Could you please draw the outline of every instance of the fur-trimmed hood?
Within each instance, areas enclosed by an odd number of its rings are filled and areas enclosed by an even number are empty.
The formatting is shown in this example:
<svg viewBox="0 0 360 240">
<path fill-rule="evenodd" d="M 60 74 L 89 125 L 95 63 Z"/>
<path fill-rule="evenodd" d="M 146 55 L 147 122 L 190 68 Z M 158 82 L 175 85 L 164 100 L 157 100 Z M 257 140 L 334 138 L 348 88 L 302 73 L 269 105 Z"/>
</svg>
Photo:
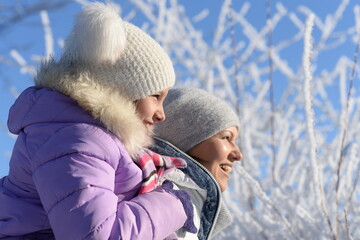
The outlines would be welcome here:
<svg viewBox="0 0 360 240">
<path fill-rule="evenodd" d="M 141 150 L 152 143 L 151 133 L 149 131 L 137 115 L 135 105 L 132 101 L 121 95 L 117 90 L 106 85 L 101 85 L 92 78 L 96 77 L 84 68 L 79 68 L 70 70 L 52 59 L 47 62 L 43 63 L 35 79 L 36 86 L 50 88 L 68 96 L 77 102 L 80 106 L 91 114 L 93 118 L 98 120 L 110 131 L 121 140 L 132 157 L 136 157 Z"/>
<path fill-rule="evenodd" d="M 147 129 L 137 115 L 135 110 L 134 101 L 164 90 L 173 86 L 175 82 L 175 75 L 172 63 L 169 57 L 162 47 L 150 36 L 139 28 L 130 23 L 123 21 L 119 15 L 118 5 L 95 2 L 86 5 L 77 17 L 73 29 L 66 40 L 63 53 L 59 61 L 51 59 L 42 65 L 35 80 L 37 86 L 51 88 L 64 94 L 73 99 L 96 119 L 100 120 L 103 124 L 123 142 L 132 157 L 136 156 L 143 147 L 151 144 L 151 137 Z"/>
</svg>

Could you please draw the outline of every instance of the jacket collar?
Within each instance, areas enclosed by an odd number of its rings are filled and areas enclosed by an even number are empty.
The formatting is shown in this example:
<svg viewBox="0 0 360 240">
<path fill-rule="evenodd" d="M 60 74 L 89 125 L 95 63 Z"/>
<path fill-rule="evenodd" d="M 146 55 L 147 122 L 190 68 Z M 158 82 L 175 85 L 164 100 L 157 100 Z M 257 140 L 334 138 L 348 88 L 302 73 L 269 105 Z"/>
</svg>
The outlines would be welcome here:
<svg viewBox="0 0 360 240">
<path fill-rule="evenodd" d="M 221 197 L 221 193 L 220 188 L 213 176 L 212 176 L 208 170 L 191 157 L 170 143 L 162 139 L 156 137 L 154 138 L 155 144 L 151 147 L 151 150 L 160 154 L 184 159 L 187 163 L 187 167 L 180 169 L 186 174 L 201 188 L 207 190 L 207 196 L 201 214 L 201 223 L 198 235 L 199 239 L 208 239 L 217 233 L 229 224 L 232 218 Z"/>
</svg>

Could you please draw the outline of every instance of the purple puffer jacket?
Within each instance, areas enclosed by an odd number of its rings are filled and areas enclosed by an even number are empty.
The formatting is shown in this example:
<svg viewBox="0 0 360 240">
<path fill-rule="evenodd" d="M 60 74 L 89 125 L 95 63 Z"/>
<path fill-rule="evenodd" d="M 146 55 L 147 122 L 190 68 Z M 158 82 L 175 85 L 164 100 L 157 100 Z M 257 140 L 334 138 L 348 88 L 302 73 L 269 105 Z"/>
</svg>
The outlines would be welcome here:
<svg viewBox="0 0 360 240">
<path fill-rule="evenodd" d="M 163 239 L 184 225 L 186 216 L 180 200 L 160 188 L 152 192 L 136 196 L 142 181 L 142 173 L 139 167 L 133 162 L 121 141 L 109 132 L 71 99 L 66 96 L 46 88 L 38 89 L 32 86 L 22 93 L 10 110 L 8 125 L 11 132 L 18 135 L 11 159 L 9 176 L 0 179 L 0 238 L 21 239 L 25 235 L 39 239 L 49 237 L 59 239 Z"/>
</svg>

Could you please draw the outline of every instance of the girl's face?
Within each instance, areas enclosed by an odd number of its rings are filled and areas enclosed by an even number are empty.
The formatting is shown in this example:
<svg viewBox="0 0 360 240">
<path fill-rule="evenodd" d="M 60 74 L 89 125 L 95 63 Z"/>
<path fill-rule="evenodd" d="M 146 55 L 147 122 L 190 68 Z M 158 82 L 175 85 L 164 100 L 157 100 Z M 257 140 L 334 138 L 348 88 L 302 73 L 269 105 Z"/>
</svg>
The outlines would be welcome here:
<svg viewBox="0 0 360 240">
<path fill-rule="evenodd" d="M 194 147 L 189 151 L 189 155 L 193 157 L 206 168 L 207 168 L 214 177 L 218 183 L 222 192 L 224 192 L 227 188 L 227 181 L 229 180 L 233 165 L 235 161 L 239 161 L 243 158 L 242 154 L 237 145 L 236 141 L 238 134 L 238 129 L 234 126 L 225 129 L 208 139 L 200 143 Z"/>
<path fill-rule="evenodd" d="M 156 122 L 161 122 L 165 120 L 165 116 L 163 108 L 163 103 L 168 93 L 169 89 L 169 88 L 154 94 L 138 100 L 135 102 L 136 110 L 138 116 L 142 121 L 145 126 L 151 131 L 153 127 Z"/>
</svg>

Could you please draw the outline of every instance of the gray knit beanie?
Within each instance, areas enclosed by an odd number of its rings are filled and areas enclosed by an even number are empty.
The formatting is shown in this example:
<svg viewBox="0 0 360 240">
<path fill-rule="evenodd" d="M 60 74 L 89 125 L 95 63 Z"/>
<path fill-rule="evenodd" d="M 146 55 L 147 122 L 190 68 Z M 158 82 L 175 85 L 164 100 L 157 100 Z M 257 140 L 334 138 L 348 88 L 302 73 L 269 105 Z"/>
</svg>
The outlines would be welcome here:
<svg viewBox="0 0 360 240">
<path fill-rule="evenodd" d="M 193 88 L 174 88 L 169 91 L 164 103 L 164 108 L 166 119 L 164 122 L 157 123 L 155 130 L 155 135 L 163 139 L 168 141 L 178 147 L 182 151 L 187 152 L 195 146 L 205 140 L 213 136 L 219 132 L 229 127 L 235 126 L 239 129 L 239 120 L 237 115 L 229 105 L 221 99 L 212 95 L 204 90 Z"/>
<path fill-rule="evenodd" d="M 116 90 L 132 101 L 148 96 L 173 86 L 175 82 L 175 75 L 172 63 L 168 55 L 160 45 L 146 33 L 137 27 L 129 23 L 122 20 L 119 15 L 119 7 L 114 4 L 105 4 L 98 2 L 94 2 L 86 5 L 77 17 L 76 23 L 71 33 L 65 42 L 64 51 L 60 61 L 64 68 L 74 72 L 87 72 L 96 83 L 96 84 Z"/>
</svg>

